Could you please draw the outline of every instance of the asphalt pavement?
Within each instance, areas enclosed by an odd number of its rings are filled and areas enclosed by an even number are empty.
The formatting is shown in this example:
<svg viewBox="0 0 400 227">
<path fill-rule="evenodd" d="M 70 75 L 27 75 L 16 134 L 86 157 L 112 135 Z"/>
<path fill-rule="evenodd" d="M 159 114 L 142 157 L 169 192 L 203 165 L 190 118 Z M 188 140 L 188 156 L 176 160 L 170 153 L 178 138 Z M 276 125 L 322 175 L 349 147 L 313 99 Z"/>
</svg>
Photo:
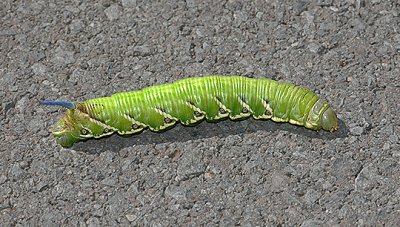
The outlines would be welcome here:
<svg viewBox="0 0 400 227">
<path fill-rule="evenodd" d="M 392 0 L 318 0 L 192 1 L 163 0 L 159 1 L 125 0 L 80 1 L 13 1 L 7 0 L 0 3 L 0 222 L 2 226 L 278 226 L 400 226 L 400 144 L 399 140 L 400 48 L 400 2 Z M 58 146 L 50 132 L 52 125 L 62 116 L 64 109 L 38 105 L 43 100 L 61 100 L 80 101 L 171 82 L 185 78 L 215 74 L 222 75 L 239 75 L 256 78 L 269 78 L 292 83 L 308 88 L 327 100 L 337 112 L 340 119 L 340 129 L 335 133 L 317 132 L 289 124 L 252 120 L 234 122 L 229 120 L 217 123 L 204 122 L 194 127 L 177 126 L 163 133 L 144 132 L 132 137 L 111 136 L 107 138 L 78 143 L 68 149 Z"/>
</svg>

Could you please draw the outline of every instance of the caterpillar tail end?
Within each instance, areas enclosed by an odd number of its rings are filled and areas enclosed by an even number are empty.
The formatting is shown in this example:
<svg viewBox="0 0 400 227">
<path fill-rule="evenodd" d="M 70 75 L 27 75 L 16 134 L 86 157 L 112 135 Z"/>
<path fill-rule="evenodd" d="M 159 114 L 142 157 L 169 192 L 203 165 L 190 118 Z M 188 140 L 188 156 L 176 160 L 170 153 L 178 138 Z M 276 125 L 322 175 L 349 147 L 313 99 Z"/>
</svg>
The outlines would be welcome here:
<svg viewBox="0 0 400 227">
<path fill-rule="evenodd" d="M 75 119 L 74 117 L 75 115 L 80 113 L 72 109 L 68 109 L 63 117 L 53 126 L 52 133 L 55 138 L 56 142 L 63 147 L 66 148 L 72 147 L 74 143 L 85 140 L 88 138 L 82 137 L 81 132 L 82 128 L 81 127 L 80 121 Z"/>
<path fill-rule="evenodd" d="M 79 137 L 79 129 L 77 129 L 75 116 L 78 114 L 75 110 L 77 107 L 77 103 L 66 101 L 44 101 L 39 103 L 41 105 L 47 105 L 60 106 L 64 107 L 68 109 L 65 113 L 63 117 L 53 126 L 52 133 L 56 139 L 56 142 L 65 148 L 71 147 L 75 143 L 85 139 Z"/>
<path fill-rule="evenodd" d="M 70 109 L 74 109 L 76 108 L 76 104 L 74 102 L 62 101 L 42 101 L 44 102 L 39 102 L 40 105 L 53 105 L 60 106 Z"/>
</svg>

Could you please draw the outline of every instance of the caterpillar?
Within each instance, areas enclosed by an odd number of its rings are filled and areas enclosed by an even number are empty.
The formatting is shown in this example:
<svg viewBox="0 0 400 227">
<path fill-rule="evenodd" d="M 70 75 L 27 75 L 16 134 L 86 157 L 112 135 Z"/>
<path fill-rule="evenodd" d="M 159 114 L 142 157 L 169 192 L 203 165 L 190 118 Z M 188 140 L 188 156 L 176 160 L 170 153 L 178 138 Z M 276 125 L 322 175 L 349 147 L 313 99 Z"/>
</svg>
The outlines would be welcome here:
<svg viewBox="0 0 400 227">
<path fill-rule="evenodd" d="M 45 105 L 58 105 L 68 109 L 63 116 L 56 124 L 52 132 L 56 139 L 57 143 L 64 147 L 71 147 L 74 143 L 92 138 L 99 138 L 116 133 L 123 135 L 138 133 L 147 128 L 155 132 L 167 130 L 179 122 L 184 125 L 191 126 L 205 119 L 209 122 L 213 122 L 228 118 L 235 120 L 245 119 L 251 116 L 256 119 L 270 119 L 276 122 L 287 122 L 314 130 L 322 129 L 332 132 L 338 128 L 338 120 L 335 112 L 328 103 L 309 90 L 292 84 L 264 78 L 256 79 L 239 76 L 206 76 L 179 80 L 174 83 L 148 87 L 141 90 L 118 93 L 108 97 L 90 99 L 83 102 L 47 101 L 39 103 Z"/>
</svg>

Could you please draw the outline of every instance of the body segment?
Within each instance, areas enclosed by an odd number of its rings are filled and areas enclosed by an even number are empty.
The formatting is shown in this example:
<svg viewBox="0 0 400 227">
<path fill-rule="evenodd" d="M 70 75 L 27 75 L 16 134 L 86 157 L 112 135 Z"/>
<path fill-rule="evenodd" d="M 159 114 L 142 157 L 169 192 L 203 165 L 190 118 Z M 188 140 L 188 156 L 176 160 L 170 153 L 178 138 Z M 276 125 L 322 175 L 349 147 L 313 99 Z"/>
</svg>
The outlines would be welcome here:
<svg viewBox="0 0 400 227">
<path fill-rule="evenodd" d="M 271 119 L 277 122 L 288 122 L 315 130 L 324 129 L 331 132 L 338 128 L 338 121 L 334 112 L 327 102 L 321 99 L 309 90 L 287 83 L 283 83 L 268 79 L 255 79 L 238 76 L 207 76 L 180 80 L 175 83 L 149 87 L 141 90 L 115 94 L 110 97 L 92 99 L 82 102 L 72 103 L 76 108 L 69 108 L 62 119 L 60 119 L 53 133 L 61 145 L 67 147 L 78 141 L 105 136 L 116 132 L 121 135 L 137 133 L 148 127 L 151 131 L 160 131 L 168 129 L 179 122 L 185 125 L 192 125 L 204 119 L 211 122 L 229 118 L 233 120 L 243 119 L 252 116 L 256 119 Z"/>
</svg>

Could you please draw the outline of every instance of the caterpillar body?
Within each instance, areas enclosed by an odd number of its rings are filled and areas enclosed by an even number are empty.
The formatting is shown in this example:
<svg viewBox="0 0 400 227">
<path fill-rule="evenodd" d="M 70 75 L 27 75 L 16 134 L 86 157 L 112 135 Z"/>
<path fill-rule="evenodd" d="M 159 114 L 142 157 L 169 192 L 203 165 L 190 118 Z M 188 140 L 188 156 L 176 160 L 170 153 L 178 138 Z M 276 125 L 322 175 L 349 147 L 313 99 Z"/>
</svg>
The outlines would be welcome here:
<svg viewBox="0 0 400 227">
<path fill-rule="evenodd" d="M 323 129 L 332 132 L 338 128 L 338 120 L 336 114 L 327 102 L 309 90 L 289 83 L 279 82 L 269 79 L 256 79 L 239 76 L 206 76 L 180 80 L 173 83 L 149 87 L 141 90 L 118 93 L 108 97 L 96 98 L 81 102 L 64 102 L 60 101 L 40 102 L 45 105 L 58 105 L 68 108 L 64 115 L 57 123 L 52 132 L 59 144 L 64 147 L 71 147 L 74 143 L 92 138 L 98 138 L 116 133 L 122 135 L 138 133 L 147 128 L 153 131 L 163 131 L 173 126 L 178 122 L 184 125 L 193 125 L 204 119 L 211 122 L 229 118 L 233 120 L 245 119 L 251 116 L 256 119 L 270 119 L 276 122 L 287 122 L 314 130 Z"/>
</svg>

